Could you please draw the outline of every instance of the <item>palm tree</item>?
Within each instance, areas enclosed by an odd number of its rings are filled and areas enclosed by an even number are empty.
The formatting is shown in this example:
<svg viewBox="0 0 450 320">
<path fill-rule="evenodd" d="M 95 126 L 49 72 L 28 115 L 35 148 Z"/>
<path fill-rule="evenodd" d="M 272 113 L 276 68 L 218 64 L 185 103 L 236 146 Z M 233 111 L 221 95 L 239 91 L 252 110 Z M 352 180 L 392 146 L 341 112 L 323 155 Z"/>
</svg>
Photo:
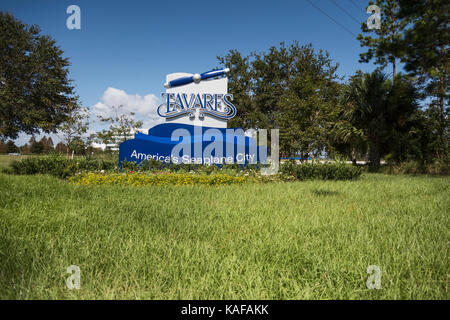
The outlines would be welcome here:
<svg viewBox="0 0 450 320">
<path fill-rule="evenodd" d="M 384 117 L 388 106 L 388 79 L 385 74 L 379 72 L 375 72 L 370 74 L 363 74 L 359 73 L 351 78 L 345 93 L 346 99 L 353 107 L 348 115 L 351 123 L 358 129 L 362 129 L 367 139 L 369 148 L 369 165 L 371 169 L 377 169 L 380 165 L 380 161 L 382 154 L 383 139 L 386 135 L 388 130 L 385 125 Z"/>
<path fill-rule="evenodd" d="M 417 109 L 416 97 L 417 97 L 415 88 L 399 74 L 397 77 L 394 85 L 383 72 L 375 71 L 376 72 L 363 74 L 359 72 L 351 78 L 345 90 L 345 100 L 351 107 L 347 115 L 348 120 L 352 124 L 351 129 L 359 134 L 363 133 L 368 142 L 369 152 L 369 169 L 374 172 L 379 168 L 381 157 L 387 154 L 392 147 L 392 143 L 391 139 L 395 131 L 406 124 L 411 116 Z"/>
<path fill-rule="evenodd" d="M 349 155 L 352 161 L 353 165 L 357 165 L 357 154 L 366 150 L 365 146 L 367 142 L 366 138 L 364 134 L 363 130 L 356 128 L 349 120 L 349 114 L 353 109 L 343 111 L 339 117 L 340 119 L 332 124 L 330 131 L 330 136 L 331 142 L 334 146 L 335 149 L 345 153 Z"/>
</svg>

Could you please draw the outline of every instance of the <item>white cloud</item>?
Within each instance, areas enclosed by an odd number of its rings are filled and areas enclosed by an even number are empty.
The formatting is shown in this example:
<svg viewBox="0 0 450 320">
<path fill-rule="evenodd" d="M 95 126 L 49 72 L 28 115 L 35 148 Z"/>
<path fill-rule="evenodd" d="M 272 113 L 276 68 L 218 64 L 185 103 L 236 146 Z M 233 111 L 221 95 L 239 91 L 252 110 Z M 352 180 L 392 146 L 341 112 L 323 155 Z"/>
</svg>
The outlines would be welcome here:
<svg viewBox="0 0 450 320">
<path fill-rule="evenodd" d="M 98 131 L 107 126 L 107 125 L 96 120 L 97 116 L 109 117 L 114 115 L 112 107 L 122 105 L 121 112 L 128 114 L 131 112 L 135 113 L 135 119 L 143 121 L 142 131 L 146 133 L 148 129 L 160 123 L 164 122 L 162 118 L 158 116 L 156 110 L 162 101 L 154 94 L 148 94 L 143 97 L 137 94 L 127 94 L 124 90 L 108 87 L 104 92 L 100 100 L 90 108 L 91 114 L 90 121 L 90 127 L 86 135 L 87 136 Z M 36 140 L 40 140 L 43 136 L 52 137 L 55 146 L 59 142 L 61 141 L 61 134 L 48 134 L 42 133 L 36 136 Z M 21 133 L 15 141 L 18 146 L 21 146 L 28 142 L 32 135 Z"/>
<path fill-rule="evenodd" d="M 127 94 L 124 90 L 108 87 L 106 91 L 103 94 L 99 102 L 92 106 L 91 111 L 97 116 L 109 117 L 114 115 L 112 107 L 117 107 L 122 105 L 121 112 L 128 114 L 128 113 L 133 112 L 135 113 L 135 118 L 144 122 L 144 128 L 149 128 L 157 124 L 162 122 L 156 111 L 157 107 L 161 103 L 159 98 L 153 94 L 148 94 L 143 97 L 137 94 Z"/>
</svg>

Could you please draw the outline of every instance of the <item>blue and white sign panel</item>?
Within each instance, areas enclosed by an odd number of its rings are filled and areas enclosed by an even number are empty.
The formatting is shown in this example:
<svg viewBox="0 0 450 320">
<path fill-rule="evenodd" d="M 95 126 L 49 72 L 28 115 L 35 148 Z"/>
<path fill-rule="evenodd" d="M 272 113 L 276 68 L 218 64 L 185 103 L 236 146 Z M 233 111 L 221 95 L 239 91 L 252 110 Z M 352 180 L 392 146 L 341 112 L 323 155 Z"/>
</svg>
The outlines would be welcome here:
<svg viewBox="0 0 450 320">
<path fill-rule="evenodd" d="M 152 159 L 169 163 L 191 163 L 213 165 L 236 163 L 244 164 L 255 163 L 267 163 L 267 147 L 259 147 L 254 139 L 246 135 L 241 128 L 227 129 L 227 121 L 236 115 L 236 108 L 233 103 L 233 95 L 227 93 L 227 77 L 217 78 L 226 75 L 229 69 L 223 69 L 206 72 L 201 74 L 175 73 L 167 75 L 165 86 L 167 92 L 161 93 L 162 101 L 156 111 L 159 116 L 165 119 L 165 123 L 159 124 L 148 130 L 148 134 L 136 133 L 134 139 L 125 141 L 119 145 L 119 167 L 124 160 L 139 162 Z"/>
</svg>

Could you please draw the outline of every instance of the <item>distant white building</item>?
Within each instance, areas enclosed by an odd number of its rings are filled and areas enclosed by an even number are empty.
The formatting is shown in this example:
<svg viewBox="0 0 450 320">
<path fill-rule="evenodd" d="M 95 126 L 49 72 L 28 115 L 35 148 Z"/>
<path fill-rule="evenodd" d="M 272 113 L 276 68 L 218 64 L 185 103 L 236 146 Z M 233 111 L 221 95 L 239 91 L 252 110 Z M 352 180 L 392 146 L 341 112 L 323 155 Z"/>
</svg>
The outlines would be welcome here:
<svg viewBox="0 0 450 320">
<path fill-rule="evenodd" d="M 115 136 L 112 138 L 117 142 L 115 143 L 111 143 L 107 144 L 101 143 L 96 143 L 94 142 L 90 145 L 94 148 L 97 148 L 102 150 L 103 151 L 107 150 L 118 151 L 119 149 L 119 145 L 118 140 L 119 142 L 122 138 L 123 137 Z M 139 129 L 135 130 L 132 130 L 128 136 L 127 135 L 127 140 L 129 139 L 133 139 L 136 132 L 139 132 L 144 133 L 148 132 L 148 129 Z"/>
</svg>

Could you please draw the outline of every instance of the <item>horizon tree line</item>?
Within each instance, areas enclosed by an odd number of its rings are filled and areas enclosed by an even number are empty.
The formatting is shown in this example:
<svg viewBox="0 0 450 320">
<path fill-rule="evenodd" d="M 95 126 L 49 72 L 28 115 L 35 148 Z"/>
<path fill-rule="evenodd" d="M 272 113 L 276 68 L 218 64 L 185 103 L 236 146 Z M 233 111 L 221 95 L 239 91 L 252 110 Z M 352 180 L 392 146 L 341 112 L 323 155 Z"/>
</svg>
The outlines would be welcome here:
<svg viewBox="0 0 450 320">
<path fill-rule="evenodd" d="M 449 37 L 446 14 L 450 5 L 442 0 L 376 0 L 382 11 L 381 29 L 369 31 L 364 22 L 357 38 L 367 51 L 360 55 L 360 63 L 374 62 L 378 68 L 370 73 L 357 72 L 346 80 L 338 75 L 338 63 L 334 62 L 327 51 L 314 49 L 311 44 L 301 45 L 295 41 L 287 46 L 284 42 L 265 51 L 244 56 L 237 50 L 230 50 L 225 56 L 218 56 L 219 65 L 230 68 L 228 89 L 234 96 L 238 115 L 229 121 L 229 127 L 280 129 L 280 151 L 282 155 L 318 158 L 324 156 L 349 158 L 355 163 L 357 159 L 368 158 L 371 169 L 377 170 L 382 159 L 392 162 L 415 160 L 424 163 L 449 162 L 448 55 Z M 61 57 L 63 52 L 52 38 L 41 34 L 38 27 L 25 25 L 8 13 L 0 12 L 0 25 L 5 36 L 0 39 L 0 141 L 13 147 L 9 141 L 16 139 L 21 132 L 31 134 L 60 132 L 67 157 L 85 144 L 93 141 L 107 143 L 123 141 L 129 132 L 142 127 L 142 122 L 135 120 L 133 114 L 126 114 L 116 105 L 114 117 L 99 117 L 100 122 L 109 123 L 108 129 L 87 136 L 89 114 L 87 108 L 82 107 L 68 76 L 69 60 Z M 385 72 L 386 67 L 393 72 Z"/>
</svg>

